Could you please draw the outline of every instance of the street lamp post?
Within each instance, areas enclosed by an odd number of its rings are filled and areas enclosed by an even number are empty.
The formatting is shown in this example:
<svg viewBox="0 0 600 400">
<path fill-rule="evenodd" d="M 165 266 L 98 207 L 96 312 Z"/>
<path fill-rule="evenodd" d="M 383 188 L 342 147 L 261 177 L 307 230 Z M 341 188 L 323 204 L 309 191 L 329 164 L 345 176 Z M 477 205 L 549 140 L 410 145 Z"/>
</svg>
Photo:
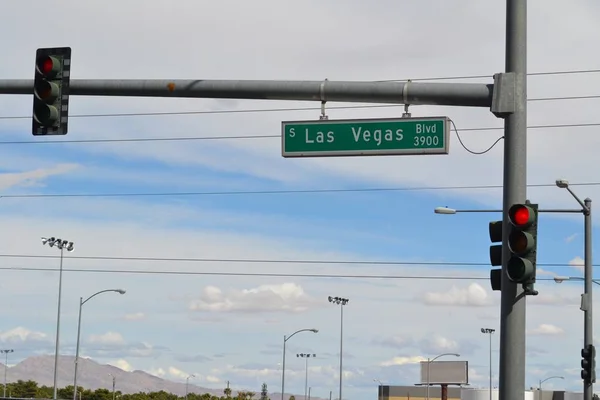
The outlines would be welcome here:
<svg viewBox="0 0 600 400">
<path fill-rule="evenodd" d="M 382 382 L 378 379 L 373 379 L 374 382 L 378 383 L 378 400 L 382 400 Z"/>
<path fill-rule="evenodd" d="M 593 294 L 592 290 L 593 276 L 592 253 L 592 201 L 589 197 L 582 201 L 570 188 L 567 180 L 561 179 L 556 181 L 556 186 L 563 189 L 566 189 L 582 208 L 581 212 L 584 214 L 584 292 L 581 303 L 581 308 L 584 313 L 584 349 L 593 344 Z M 583 400 L 592 400 L 593 394 L 593 383 L 590 378 L 590 383 L 583 382 L 584 392 Z"/>
<path fill-rule="evenodd" d="M 109 373 L 108 375 L 112 377 L 112 400 L 115 400 L 115 394 L 116 378 L 115 376 Z"/>
<path fill-rule="evenodd" d="M 316 357 L 316 354 L 302 353 L 297 354 L 297 358 L 298 357 L 307 359 L 305 361 L 305 400 L 308 400 L 308 361 L 310 357 Z"/>
<path fill-rule="evenodd" d="M 4 376 L 4 380 L 3 397 L 6 398 L 7 384 L 7 380 L 8 360 L 8 355 L 9 353 L 13 353 L 15 351 L 12 349 L 2 349 L 4 350 L 0 350 L 0 354 L 1 353 L 5 354 Z"/>
<path fill-rule="evenodd" d="M 118 293 L 122 295 L 126 293 L 126 291 L 122 289 L 105 289 L 97 292 L 90 296 L 85 300 L 83 300 L 83 297 L 80 297 L 79 309 L 78 324 L 76 346 L 75 364 L 74 373 L 74 381 L 73 400 L 77 400 L 77 385 L 78 365 L 80 345 L 81 321 L 82 313 L 82 309 L 83 305 L 94 297 L 100 294 L 109 292 L 113 292 Z"/>
<path fill-rule="evenodd" d="M 194 374 L 190 374 L 186 379 L 185 394 L 185 399 L 187 400 L 188 396 L 188 393 L 189 379 L 196 376 Z"/>
<path fill-rule="evenodd" d="M 339 366 L 339 400 L 342 400 L 342 390 L 343 368 L 343 311 L 344 307 L 350 300 L 346 298 L 328 296 L 328 302 L 340 305 L 340 343 Z"/>
<path fill-rule="evenodd" d="M 295 332 L 288 336 L 284 336 L 283 345 L 283 349 L 282 372 L 282 383 L 281 400 L 284 400 L 285 380 L 285 373 L 286 351 L 286 345 L 287 341 L 293 337 L 295 335 L 301 332 L 308 332 L 319 333 L 318 329 L 301 329 Z"/>
<path fill-rule="evenodd" d="M 437 356 L 430 360 L 428 357 L 427 364 L 427 377 L 426 400 L 430 400 L 429 392 L 430 382 L 430 364 L 437 359 L 442 357 L 445 356 L 449 356 L 451 355 L 456 357 L 460 357 L 460 355 L 456 353 L 444 353 Z"/>
<path fill-rule="evenodd" d="M 489 328 L 481 328 L 481 333 L 485 334 L 489 334 L 489 399 L 492 400 L 492 387 L 493 389 L 492 380 L 493 375 L 492 372 L 492 336 L 495 331 L 495 329 Z"/>
<path fill-rule="evenodd" d="M 60 251 L 59 283 L 58 290 L 57 318 L 56 327 L 55 355 L 54 364 L 53 389 L 53 399 L 57 400 L 57 391 L 58 367 L 59 349 L 60 327 L 61 305 L 62 289 L 63 256 L 63 254 L 65 249 L 71 253 L 74 249 L 74 243 L 58 238 L 52 237 L 48 238 L 42 237 L 42 244 L 53 248 L 55 244 Z"/>
<path fill-rule="evenodd" d="M 560 376 L 552 376 L 542 380 L 539 380 L 538 393 L 538 400 L 542 400 L 542 384 L 547 381 L 551 379 L 564 379 L 564 377 Z"/>
</svg>

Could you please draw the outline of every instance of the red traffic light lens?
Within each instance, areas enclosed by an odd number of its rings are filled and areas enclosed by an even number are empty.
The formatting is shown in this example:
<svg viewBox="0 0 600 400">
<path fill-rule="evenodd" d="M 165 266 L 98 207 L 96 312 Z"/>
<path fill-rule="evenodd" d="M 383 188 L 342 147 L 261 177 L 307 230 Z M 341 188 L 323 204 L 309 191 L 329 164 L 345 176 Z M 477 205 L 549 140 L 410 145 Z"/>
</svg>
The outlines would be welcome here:
<svg viewBox="0 0 600 400">
<path fill-rule="evenodd" d="M 52 73 L 52 68 L 54 67 L 54 63 L 50 57 L 43 57 L 39 62 L 38 64 L 40 69 L 40 72 L 45 75 L 48 75 L 51 71 Z"/>
<path fill-rule="evenodd" d="M 529 222 L 530 214 L 529 209 L 526 207 L 518 207 L 514 212 L 513 218 L 514 222 L 518 225 L 525 225 Z"/>
</svg>

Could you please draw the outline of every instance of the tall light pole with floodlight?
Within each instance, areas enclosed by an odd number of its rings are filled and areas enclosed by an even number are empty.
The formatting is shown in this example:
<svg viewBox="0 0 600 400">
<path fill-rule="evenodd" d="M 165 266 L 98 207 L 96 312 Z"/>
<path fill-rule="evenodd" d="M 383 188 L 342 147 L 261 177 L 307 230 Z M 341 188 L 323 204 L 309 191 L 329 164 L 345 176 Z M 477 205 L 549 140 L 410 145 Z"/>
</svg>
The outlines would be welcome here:
<svg viewBox="0 0 600 400">
<path fill-rule="evenodd" d="M 55 357 L 54 362 L 53 391 L 53 400 L 57 400 L 57 389 L 58 369 L 60 334 L 61 299 L 62 295 L 62 284 L 63 262 L 64 249 L 70 252 L 74 251 L 74 243 L 63 239 L 52 237 L 48 238 L 42 237 L 42 244 L 51 247 L 56 246 L 60 251 L 59 283 L 58 290 L 57 320 L 56 325 Z"/>
<path fill-rule="evenodd" d="M 485 334 L 489 334 L 489 399 L 492 400 L 492 391 L 493 385 L 492 380 L 493 376 L 492 369 L 492 336 L 495 331 L 495 329 L 491 328 L 481 328 L 481 333 Z"/>
<path fill-rule="evenodd" d="M 349 299 L 340 297 L 335 297 L 329 296 L 328 299 L 329 302 L 335 304 L 340 305 L 340 343 L 339 366 L 339 400 L 342 400 L 342 390 L 343 368 L 343 311 L 344 307 L 349 301 Z"/>
<path fill-rule="evenodd" d="M 0 349 L 0 353 L 3 353 L 5 356 L 4 375 L 4 380 L 3 397 L 6 398 L 7 384 L 7 380 L 8 360 L 8 355 L 9 353 L 13 353 L 15 351 L 12 349 L 2 349 L 1 351 Z"/>
</svg>

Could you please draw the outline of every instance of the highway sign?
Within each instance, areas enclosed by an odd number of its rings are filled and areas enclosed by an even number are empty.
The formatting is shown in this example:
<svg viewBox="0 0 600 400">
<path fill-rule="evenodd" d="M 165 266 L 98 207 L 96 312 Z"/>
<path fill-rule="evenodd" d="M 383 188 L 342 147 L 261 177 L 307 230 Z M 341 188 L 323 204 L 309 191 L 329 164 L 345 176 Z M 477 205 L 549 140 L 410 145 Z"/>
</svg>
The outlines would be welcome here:
<svg viewBox="0 0 600 400">
<path fill-rule="evenodd" d="M 405 118 L 367 119 L 302 121 L 294 121 L 282 122 L 282 157 L 324 157 L 347 156 L 448 154 L 449 146 L 450 121 L 448 117 L 437 117 L 415 118 Z"/>
</svg>

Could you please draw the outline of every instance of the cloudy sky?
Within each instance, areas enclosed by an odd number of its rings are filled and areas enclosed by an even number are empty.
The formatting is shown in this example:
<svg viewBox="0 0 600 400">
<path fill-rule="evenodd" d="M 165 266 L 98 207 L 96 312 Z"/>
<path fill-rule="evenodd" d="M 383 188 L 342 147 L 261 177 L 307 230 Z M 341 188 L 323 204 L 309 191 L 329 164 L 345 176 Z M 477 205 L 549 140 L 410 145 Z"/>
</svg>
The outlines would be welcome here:
<svg viewBox="0 0 600 400">
<path fill-rule="evenodd" d="M 61 354 L 74 354 L 79 299 L 105 289 L 124 288 L 127 295 L 103 294 L 84 305 L 82 355 L 129 369 L 140 369 L 179 381 L 194 372 L 197 385 L 220 388 L 229 380 L 234 388 L 259 389 L 260 382 L 279 392 L 283 336 L 305 328 L 319 328 L 319 334 L 300 333 L 288 342 L 286 392 L 304 393 L 304 362 L 296 353 L 311 353 L 309 382 L 314 396 L 326 397 L 338 388 L 340 309 L 326 300 L 329 295 L 350 298 L 344 310 L 344 398 L 376 397 L 377 383 L 411 385 L 418 381 L 419 360 L 452 351 L 469 362 L 471 385 L 487 385 L 489 341 L 480 328 L 499 328 L 499 293 L 489 290 L 488 223 L 499 214 L 435 215 L 437 205 L 461 209 L 498 209 L 501 205 L 502 143 L 483 155 L 470 155 L 452 134 L 449 155 L 392 157 L 287 159 L 281 158 L 281 120 L 318 120 L 319 103 L 266 101 L 71 97 L 69 135 L 47 139 L 31 136 L 31 96 L 0 96 L 0 221 L 0 303 L 0 346 L 15 349 L 10 365 L 34 354 L 52 354 L 56 319 L 58 250 L 40 244 L 42 235 L 74 240 L 76 251 L 65 255 L 64 267 Z M 491 75 L 504 70 L 504 2 L 485 0 L 358 1 L 310 0 L 201 1 L 127 0 L 121 2 L 52 0 L 52 7 L 33 14 L 37 0 L 10 1 L 0 32 L 7 40 L 0 75 L 4 78 L 32 79 L 35 50 L 40 47 L 72 46 L 72 78 L 390 80 L 462 77 L 451 82 L 491 82 Z M 598 145 L 600 65 L 596 39 L 600 34 L 600 4 L 591 1 L 530 0 L 529 5 L 529 71 L 529 76 L 528 197 L 545 208 L 577 208 L 569 193 L 554 186 L 556 178 L 568 179 L 579 196 L 600 199 Z M 547 382 L 544 386 L 580 390 L 579 369 L 583 314 L 579 309 L 580 281 L 555 284 L 553 275 L 582 277 L 582 217 L 543 214 L 540 219 L 538 297 L 528 299 L 527 340 L 527 386 L 556 374 L 566 379 Z M 488 148 L 501 134 L 502 122 L 485 109 L 414 106 L 412 116 L 449 116 L 455 123 L 466 147 L 476 152 Z M 399 117 L 402 106 L 346 108 L 341 103 L 328 105 L 329 119 Z M 494 379 L 496 383 L 498 335 L 492 337 Z M 172 115 L 115 115 L 168 112 Z"/>
</svg>

